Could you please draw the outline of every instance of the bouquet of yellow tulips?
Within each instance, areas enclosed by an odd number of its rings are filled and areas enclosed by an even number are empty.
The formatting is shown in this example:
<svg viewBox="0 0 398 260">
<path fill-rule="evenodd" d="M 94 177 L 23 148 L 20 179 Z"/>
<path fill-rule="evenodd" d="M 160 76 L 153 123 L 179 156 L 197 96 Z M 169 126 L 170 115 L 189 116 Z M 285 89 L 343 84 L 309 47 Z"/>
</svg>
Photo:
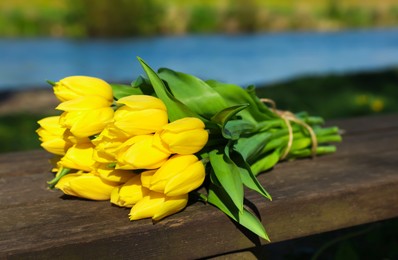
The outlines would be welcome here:
<svg viewBox="0 0 398 260">
<path fill-rule="evenodd" d="M 336 147 L 329 143 L 342 140 L 337 127 L 322 128 L 323 118 L 309 116 L 305 113 L 294 114 L 276 109 L 272 101 L 258 98 L 255 94 L 253 85 L 245 89 L 238 86 L 214 81 L 204 81 L 191 75 L 163 68 L 156 73 L 142 59 L 138 59 L 147 75 L 137 78 L 131 85 L 109 84 L 101 79 L 83 76 L 72 76 L 52 83 L 55 96 L 62 102 L 55 109 L 62 111 L 61 115 L 44 118 L 38 122 L 40 127 L 37 131 L 44 149 L 55 155 L 52 161 L 55 177 L 49 183 L 50 188 L 56 188 L 68 195 L 94 200 L 108 200 L 117 206 L 130 208 L 130 221 L 149 217 L 156 221 L 182 210 L 186 207 L 189 198 L 205 201 L 215 206 L 234 220 L 264 239 L 268 237 L 262 224 L 256 216 L 244 206 L 244 187 L 250 188 L 267 198 L 272 199 L 255 177 L 260 173 L 270 169 L 281 160 L 312 156 L 334 152 Z"/>
</svg>

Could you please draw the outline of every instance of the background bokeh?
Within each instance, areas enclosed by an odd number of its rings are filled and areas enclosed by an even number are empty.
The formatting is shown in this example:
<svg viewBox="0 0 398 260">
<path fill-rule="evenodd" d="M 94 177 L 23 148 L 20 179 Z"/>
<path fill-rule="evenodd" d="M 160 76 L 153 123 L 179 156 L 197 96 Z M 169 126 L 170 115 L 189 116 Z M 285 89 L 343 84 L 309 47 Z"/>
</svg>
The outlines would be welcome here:
<svg viewBox="0 0 398 260">
<path fill-rule="evenodd" d="M 0 35 L 4 36 L 85 37 L 121 37 L 143 35 L 162 35 L 194 33 L 243 33 L 291 30 L 334 30 L 350 28 L 365 28 L 379 26 L 396 26 L 398 22 L 398 3 L 394 0 L 364 0 L 307 0 L 303 1 L 277 0 L 262 1 L 258 0 L 222 0 L 218 1 L 204 0 L 172 0 L 168 1 L 154 0 L 116 0 L 112 1 L 102 0 L 55 0 L 51 1 L 43 0 L 15 0 L 0 2 Z"/>
</svg>

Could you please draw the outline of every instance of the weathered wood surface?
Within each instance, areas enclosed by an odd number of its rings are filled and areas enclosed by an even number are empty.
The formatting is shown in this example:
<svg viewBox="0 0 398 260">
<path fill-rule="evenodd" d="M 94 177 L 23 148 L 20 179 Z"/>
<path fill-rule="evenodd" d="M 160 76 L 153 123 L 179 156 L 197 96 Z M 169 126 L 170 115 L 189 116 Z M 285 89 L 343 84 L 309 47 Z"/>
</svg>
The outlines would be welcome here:
<svg viewBox="0 0 398 260">
<path fill-rule="evenodd" d="M 243 232 L 223 214 L 211 206 L 197 203 L 180 213 L 154 224 L 149 220 L 130 222 L 127 216 L 129 210 L 112 206 L 107 202 L 98 202 L 75 199 L 66 199 L 57 191 L 46 190 L 46 180 L 51 178 L 48 161 L 49 155 L 42 151 L 31 152 L 4 154 L 0 156 L 0 258 L 46 258 L 54 257 L 66 259 L 95 258 L 117 258 L 140 259 L 144 258 L 189 259 L 214 256 L 267 243 L 246 232 Z M 276 242 L 375 221 L 398 217 L 398 115 L 387 116 L 361 118 L 331 122 L 346 130 L 343 143 L 338 144 L 338 153 L 312 159 L 306 159 L 278 164 L 271 172 L 260 176 L 260 180 L 275 199 L 271 203 L 254 193 L 248 193 L 247 199 L 256 205 L 272 241 Z"/>
</svg>

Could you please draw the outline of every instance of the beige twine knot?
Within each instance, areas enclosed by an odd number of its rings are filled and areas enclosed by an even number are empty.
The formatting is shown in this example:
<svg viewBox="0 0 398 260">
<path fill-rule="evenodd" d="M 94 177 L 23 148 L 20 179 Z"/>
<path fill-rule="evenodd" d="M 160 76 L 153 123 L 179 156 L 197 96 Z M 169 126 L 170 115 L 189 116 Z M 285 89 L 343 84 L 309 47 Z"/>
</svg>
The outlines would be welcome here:
<svg viewBox="0 0 398 260">
<path fill-rule="evenodd" d="M 282 111 L 277 109 L 274 101 L 270 99 L 262 98 L 260 100 L 262 103 L 266 103 L 271 105 L 273 112 L 279 116 L 283 119 L 288 129 L 289 137 L 288 143 L 286 148 L 282 156 L 281 155 L 281 160 L 285 159 L 286 157 L 289 153 L 291 149 L 293 142 L 293 130 L 290 122 L 294 122 L 302 126 L 306 129 L 307 129 L 310 135 L 311 139 L 312 146 L 311 151 L 312 157 L 315 157 L 318 144 L 315 132 L 313 131 L 312 127 L 303 121 L 297 118 L 294 114 L 289 111 Z"/>
</svg>

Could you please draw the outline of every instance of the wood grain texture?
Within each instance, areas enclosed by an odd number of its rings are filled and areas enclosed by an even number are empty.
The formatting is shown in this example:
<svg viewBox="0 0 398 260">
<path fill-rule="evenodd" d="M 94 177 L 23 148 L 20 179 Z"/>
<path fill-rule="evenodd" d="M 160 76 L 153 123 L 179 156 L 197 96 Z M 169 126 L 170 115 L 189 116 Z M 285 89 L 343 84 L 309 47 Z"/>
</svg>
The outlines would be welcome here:
<svg viewBox="0 0 398 260">
<path fill-rule="evenodd" d="M 102 258 L 122 258 L 189 259 L 214 256 L 247 248 L 266 243 L 233 223 L 230 219 L 210 205 L 197 203 L 186 208 L 183 212 L 169 217 L 155 224 L 148 220 L 130 222 L 127 215 L 130 210 L 112 206 L 107 202 L 97 202 L 66 197 L 58 191 L 47 190 L 46 183 L 52 176 L 48 160 L 50 156 L 42 151 L 0 154 L 0 258 L 46 258 L 55 257 L 63 259 Z M 271 171 L 259 176 L 260 180 L 273 197 L 273 202 L 267 201 L 255 193 L 247 192 L 247 200 L 256 206 L 263 222 L 272 241 L 276 242 L 342 228 L 392 218 L 398 216 L 398 136 L 398 115 L 360 118 L 330 122 L 329 125 L 337 125 L 346 130 L 343 143 L 339 144 L 337 153 L 312 159 L 307 159 L 280 163 Z"/>
</svg>

